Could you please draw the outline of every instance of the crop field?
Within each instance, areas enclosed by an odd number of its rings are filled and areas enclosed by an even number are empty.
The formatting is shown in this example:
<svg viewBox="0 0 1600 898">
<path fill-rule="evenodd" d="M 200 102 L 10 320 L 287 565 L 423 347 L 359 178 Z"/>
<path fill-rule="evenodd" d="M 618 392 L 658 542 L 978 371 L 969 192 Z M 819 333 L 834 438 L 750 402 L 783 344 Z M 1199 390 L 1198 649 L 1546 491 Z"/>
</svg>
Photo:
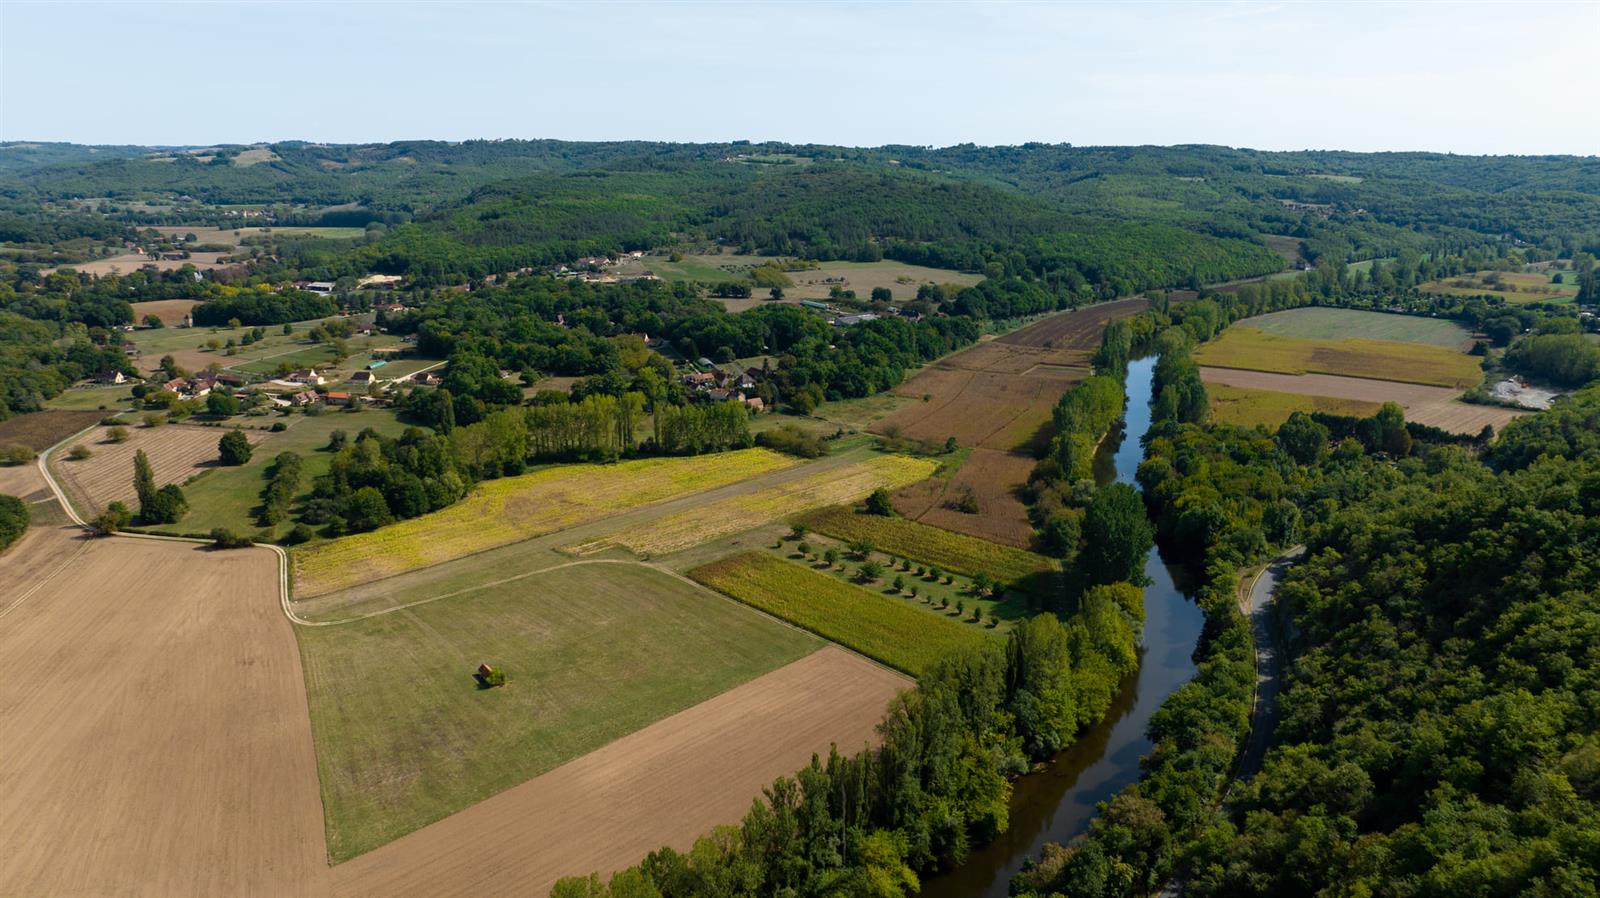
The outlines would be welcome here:
<svg viewBox="0 0 1600 898">
<path fill-rule="evenodd" d="M 798 519 L 812 530 L 847 542 L 864 539 L 883 552 L 970 576 L 983 574 L 1006 583 L 1021 583 L 1054 569 L 1052 561 L 1044 556 L 918 523 L 904 518 L 888 518 L 861 513 L 850 507 L 836 506 L 806 514 Z"/>
<path fill-rule="evenodd" d="M 86 539 L 74 527 L 64 541 L 49 542 L 47 532 L 32 533 L 0 559 L 0 608 L 8 609 L 0 633 L 0 707 L 5 709 L 0 798 L 0 895 L 237 895 L 326 896 L 328 874 L 305 689 L 291 626 L 279 609 L 275 558 L 264 549 L 217 552 L 192 544 L 130 539 Z"/>
<path fill-rule="evenodd" d="M 1388 401 L 1396 402 L 1404 408 L 1407 420 L 1440 428 L 1455 433 L 1476 435 L 1486 425 L 1498 430 L 1510 421 L 1526 412 L 1494 406 L 1470 404 L 1459 401 L 1459 391 L 1449 388 L 1361 378 L 1319 374 L 1293 375 L 1220 368 L 1201 368 L 1202 377 L 1214 398 L 1231 390 L 1241 390 L 1248 394 L 1267 392 L 1312 397 L 1325 397 L 1327 401 L 1360 403 L 1362 407 L 1375 408 Z M 1246 399 L 1242 409 L 1223 413 L 1242 415 L 1244 424 L 1262 423 L 1274 426 L 1264 408 L 1274 407 L 1282 411 L 1282 419 L 1295 409 L 1281 410 L 1288 400 L 1270 397 Z"/>
<path fill-rule="evenodd" d="M 670 554 L 726 535 L 738 533 L 815 508 L 854 501 L 879 488 L 893 489 L 924 479 L 934 471 L 936 464 L 926 459 L 900 455 L 881 455 L 834 470 L 824 471 L 743 495 L 731 497 L 624 528 L 604 536 L 565 547 L 564 551 L 577 555 L 589 555 L 617 546 L 641 556 Z"/>
<path fill-rule="evenodd" d="M 688 574 L 698 582 L 916 677 L 931 663 L 950 652 L 993 638 L 986 629 L 922 611 L 900 600 L 878 594 L 762 552 L 746 552 L 696 568 Z"/>
<path fill-rule="evenodd" d="M 1359 417 L 1369 417 L 1381 409 L 1382 403 L 1307 394 L 1298 394 L 1230 386 L 1222 384 L 1207 384 L 1207 392 L 1210 400 L 1212 421 L 1248 427 L 1261 425 L 1273 430 L 1296 411 L 1307 413 L 1318 412 Z"/>
<path fill-rule="evenodd" d="M 39 452 L 87 427 L 105 416 L 99 411 L 46 410 L 16 416 L 0 422 L 0 446 L 20 445 Z"/>
<path fill-rule="evenodd" d="M 299 633 L 327 822 L 329 855 L 336 863 L 361 854 L 817 650 L 817 639 L 719 598 L 686 580 L 643 565 L 598 562 L 570 565 L 462 596 L 336 626 L 304 628 Z M 509 682 L 502 689 L 479 689 L 471 676 L 480 661 L 504 668 Z"/>
<path fill-rule="evenodd" d="M 1578 284 L 1570 271 L 1563 274 L 1564 283 L 1558 284 L 1552 282 L 1552 273 L 1541 271 L 1519 272 L 1501 272 L 1481 271 L 1468 275 L 1441 279 L 1422 284 L 1418 288 L 1424 292 L 1460 296 L 1495 296 L 1514 304 L 1525 304 L 1539 302 L 1570 302 L 1578 293 Z"/>
<path fill-rule="evenodd" d="M 152 314 L 158 317 L 166 327 L 171 327 L 182 322 L 194 306 L 199 304 L 199 300 L 185 299 L 166 299 L 131 303 L 134 315 L 134 321 L 142 323 L 147 316 Z"/>
<path fill-rule="evenodd" d="M 487 894 L 543 896 L 560 876 L 598 872 L 604 878 L 664 845 L 686 854 L 695 838 L 716 826 L 737 823 L 755 797 L 779 776 L 788 776 L 835 743 L 844 754 L 880 742 L 875 730 L 894 694 L 913 685 L 906 678 L 832 645 L 623 737 L 555 769 L 333 869 L 335 895 L 395 898 L 470 898 Z"/>
<path fill-rule="evenodd" d="M 948 478 L 932 478 L 902 489 L 894 495 L 896 510 L 907 518 L 943 529 L 1022 549 L 1033 548 L 1035 534 L 1020 494 L 1035 464 L 1035 459 L 1025 454 L 980 448 L 972 451 L 964 463 Z M 978 511 L 974 514 L 960 511 L 953 507 L 970 493 L 976 502 Z"/>
<path fill-rule="evenodd" d="M 1232 327 L 1255 330 L 1283 337 L 1318 340 L 1334 340 L 1354 338 L 1414 343 L 1464 351 L 1472 347 L 1473 339 L 1469 331 L 1453 321 L 1418 316 L 1326 307 L 1305 307 L 1257 316 L 1239 321 Z"/>
<path fill-rule="evenodd" d="M 1200 365 L 1290 374 L 1321 373 L 1465 389 L 1481 382 L 1482 372 L 1478 360 L 1461 352 L 1443 347 L 1370 339 L 1309 340 L 1282 336 L 1248 328 L 1229 328 L 1213 340 L 1200 346 L 1193 355 Z"/>
<path fill-rule="evenodd" d="M 100 277 L 116 274 L 121 275 L 130 274 L 148 266 L 160 271 L 177 271 L 189 264 L 202 271 L 215 269 L 224 266 L 220 260 L 224 253 L 214 252 L 193 252 L 190 258 L 181 260 L 152 260 L 148 254 L 128 253 L 42 270 L 46 275 L 61 269 L 70 269 L 79 273 Z"/>
<path fill-rule="evenodd" d="M 763 449 L 752 449 L 697 457 L 641 459 L 610 465 L 559 465 L 517 477 L 486 481 L 464 500 L 438 512 L 294 552 L 296 596 L 304 598 L 387 577 L 544 534 L 682 494 L 710 489 L 797 464 L 797 459 Z"/>
<path fill-rule="evenodd" d="M 157 487 L 170 483 L 181 484 L 199 473 L 220 468 L 218 444 L 228 428 L 170 424 L 153 428 L 138 426 L 127 427 L 128 437 L 123 443 L 110 443 L 106 437 L 107 427 L 98 427 L 78 442 L 93 452 L 90 458 L 76 461 L 67 458 L 65 450 L 52 454 L 50 466 L 78 508 L 93 515 L 113 501 L 123 501 L 136 511 L 136 495 L 133 484 L 133 459 L 138 450 L 144 450 L 151 461 Z M 271 451 L 260 446 L 270 435 L 260 430 L 243 430 L 258 452 Z"/>
<path fill-rule="evenodd" d="M 266 483 L 266 471 L 279 453 L 290 451 L 300 454 L 303 461 L 301 490 L 297 499 L 309 494 L 314 478 L 328 472 L 333 454 L 324 451 L 334 430 L 342 430 L 352 436 L 368 428 L 390 437 L 397 437 L 406 427 L 393 412 L 383 410 L 366 409 L 359 411 L 271 419 L 287 423 L 288 429 L 270 436 L 271 442 L 254 452 L 250 461 L 240 466 L 218 466 L 184 488 L 191 509 L 179 523 L 162 529 L 207 536 L 213 527 L 225 527 L 241 534 L 257 534 L 262 530 L 252 513 L 260 504 L 260 493 Z M 270 531 L 272 536 L 280 536 L 293 527 L 294 521 L 283 521 Z"/>
</svg>

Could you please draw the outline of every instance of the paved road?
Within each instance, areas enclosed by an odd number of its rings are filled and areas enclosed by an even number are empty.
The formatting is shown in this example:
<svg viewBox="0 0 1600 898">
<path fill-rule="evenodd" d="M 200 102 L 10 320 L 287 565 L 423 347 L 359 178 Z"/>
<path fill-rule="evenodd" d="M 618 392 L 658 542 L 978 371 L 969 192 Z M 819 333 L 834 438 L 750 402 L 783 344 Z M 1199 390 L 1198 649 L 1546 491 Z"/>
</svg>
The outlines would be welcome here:
<svg viewBox="0 0 1600 898">
<path fill-rule="evenodd" d="M 1304 547 L 1297 546 L 1273 561 L 1252 584 L 1245 610 L 1250 619 L 1255 647 L 1257 680 L 1250 734 L 1237 773 L 1237 780 L 1247 781 L 1258 772 L 1275 730 L 1278 717 L 1278 696 L 1280 692 L 1284 659 L 1279 637 L 1280 633 L 1273 596 L 1278 582 L 1286 570 L 1303 555 Z"/>
</svg>

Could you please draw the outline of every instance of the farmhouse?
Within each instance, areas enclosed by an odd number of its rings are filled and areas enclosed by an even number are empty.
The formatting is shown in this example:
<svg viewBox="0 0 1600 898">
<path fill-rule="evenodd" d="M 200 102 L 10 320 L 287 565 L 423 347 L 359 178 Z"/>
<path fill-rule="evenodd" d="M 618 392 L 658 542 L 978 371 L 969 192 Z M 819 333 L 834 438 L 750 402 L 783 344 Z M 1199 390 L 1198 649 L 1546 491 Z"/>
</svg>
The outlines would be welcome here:
<svg viewBox="0 0 1600 898">
<path fill-rule="evenodd" d="M 312 405 L 318 402 L 320 398 L 318 393 L 309 390 L 295 393 L 289 399 L 290 404 L 298 407 Z"/>
<path fill-rule="evenodd" d="M 331 405 L 348 407 L 355 403 L 355 398 L 353 394 L 349 392 L 337 391 L 331 391 L 326 394 L 326 401 Z"/>
<path fill-rule="evenodd" d="M 753 412 L 759 414 L 766 410 L 764 400 L 757 396 L 755 397 L 749 397 L 744 399 L 744 404 L 750 408 Z"/>
<path fill-rule="evenodd" d="M 682 377 L 681 379 L 684 384 L 701 390 L 708 389 L 717 382 L 716 374 L 709 372 L 693 372 Z"/>
<path fill-rule="evenodd" d="M 412 380 L 418 384 L 426 386 L 436 386 L 442 382 L 442 378 L 433 372 L 419 372 L 413 376 Z"/>
<path fill-rule="evenodd" d="M 103 372 L 97 375 L 95 379 L 100 383 L 104 384 L 119 385 L 125 383 L 127 378 L 120 370 L 116 371 Z"/>
<path fill-rule="evenodd" d="M 312 368 L 303 368 L 295 371 L 288 375 L 286 379 L 291 382 L 312 385 L 322 385 L 325 381 L 324 377 Z"/>
<path fill-rule="evenodd" d="M 370 385 L 376 382 L 376 377 L 371 370 L 361 370 L 353 373 L 349 379 L 349 383 L 360 385 Z"/>
</svg>

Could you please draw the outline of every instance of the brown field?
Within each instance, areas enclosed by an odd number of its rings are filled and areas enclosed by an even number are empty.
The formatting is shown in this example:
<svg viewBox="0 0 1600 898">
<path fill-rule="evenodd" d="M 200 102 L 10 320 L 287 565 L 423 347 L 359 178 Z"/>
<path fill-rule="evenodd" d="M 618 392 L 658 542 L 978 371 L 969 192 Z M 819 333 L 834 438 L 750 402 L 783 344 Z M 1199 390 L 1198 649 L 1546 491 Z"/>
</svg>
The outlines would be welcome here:
<svg viewBox="0 0 1600 898">
<path fill-rule="evenodd" d="M 64 528 L 32 534 L 0 559 L 0 696 L 5 736 L 0 758 L 0 894 L 101 896 L 326 895 L 328 882 L 316 772 L 299 659 L 290 625 L 279 609 L 275 558 L 265 550 L 213 552 L 191 544 L 122 538 L 91 540 Z"/>
<path fill-rule="evenodd" d="M 45 410 L 16 416 L 0 422 L 0 445 L 22 445 L 39 452 L 72 435 L 105 417 L 106 413 L 98 411 Z"/>
<path fill-rule="evenodd" d="M 1017 492 L 1033 468 L 1035 452 L 1049 440 L 1052 409 L 1063 394 L 1090 374 L 1089 360 L 1108 321 L 1136 314 L 1148 306 L 1143 297 L 1105 303 L 1054 316 L 929 364 L 892 392 L 914 400 L 869 427 L 871 431 L 941 444 L 953 436 L 959 445 L 977 449 L 954 478 L 912 485 L 897 492 L 896 506 L 906 515 L 924 523 L 1029 549 L 1034 534 Z M 975 516 L 944 507 L 969 487 L 978 495 L 981 511 Z"/>
<path fill-rule="evenodd" d="M 1201 367 L 1201 375 L 1207 383 L 1236 387 L 1373 403 L 1397 402 L 1405 409 L 1408 420 L 1463 434 L 1476 434 L 1487 424 L 1498 430 L 1510 421 L 1527 412 L 1491 406 L 1469 404 L 1458 401 L 1459 391 L 1450 388 L 1323 374 L 1294 375 L 1223 368 Z"/>
<path fill-rule="evenodd" d="M 894 492 L 895 506 L 900 513 L 918 522 L 1024 549 L 1034 549 L 1034 532 L 1019 493 L 1036 461 L 1028 455 L 985 448 L 974 449 L 954 476 L 948 479 L 930 478 Z M 971 488 L 978 500 L 979 513 L 968 514 L 947 506 Z"/>
<path fill-rule="evenodd" d="M 1453 348 L 1408 342 L 1359 338 L 1329 339 L 1304 339 L 1243 327 L 1227 329 L 1214 339 L 1198 347 L 1193 356 L 1201 365 L 1290 374 L 1323 374 L 1360 377 L 1453 388 L 1459 391 L 1480 384 L 1483 374 L 1479 360 Z"/>
<path fill-rule="evenodd" d="M 189 312 L 200 301 L 187 299 L 170 299 L 131 303 L 135 322 L 142 322 L 147 315 L 155 314 L 165 326 L 172 326 L 182 322 Z"/>
<path fill-rule="evenodd" d="M 150 459 L 158 487 L 171 482 L 181 484 L 195 475 L 218 466 L 218 444 L 227 428 L 172 424 L 153 428 L 129 426 L 129 439 L 119 444 L 106 442 L 106 427 L 98 427 L 79 441 L 92 450 L 93 455 L 86 460 L 74 461 L 67 458 L 65 450 L 51 455 L 50 464 L 68 495 L 81 511 L 96 512 L 113 501 L 134 502 L 133 461 L 136 450 L 144 449 Z M 269 434 L 256 430 L 243 430 L 254 445 L 268 438 Z"/>
<path fill-rule="evenodd" d="M 829 647 L 625 737 L 565 765 L 333 869 L 334 893 L 340 896 L 461 896 L 491 894 L 544 895 L 558 877 L 599 871 L 604 875 L 632 864 L 663 844 L 682 850 L 715 825 L 737 823 L 755 797 L 779 775 L 789 775 L 834 743 L 846 753 L 876 741 L 875 728 L 893 694 L 912 685 L 907 679 L 838 648 Z"/>
<path fill-rule="evenodd" d="M 177 260 L 151 260 L 147 254 L 130 253 L 59 267 L 72 269 L 80 273 L 100 277 L 115 274 L 128 274 L 147 266 L 152 266 L 160 271 L 175 271 L 192 264 L 198 270 L 210 270 L 224 266 L 220 260 L 224 253 L 208 252 L 195 252 L 189 259 Z M 48 274 L 59 269 L 45 269 L 43 273 Z"/>
<path fill-rule="evenodd" d="M 0 466 L 0 494 L 15 496 L 30 502 L 50 497 L 44 481 L 40 474 L 36 462 L 29 462 L 24 464 Z"/>
</svg>

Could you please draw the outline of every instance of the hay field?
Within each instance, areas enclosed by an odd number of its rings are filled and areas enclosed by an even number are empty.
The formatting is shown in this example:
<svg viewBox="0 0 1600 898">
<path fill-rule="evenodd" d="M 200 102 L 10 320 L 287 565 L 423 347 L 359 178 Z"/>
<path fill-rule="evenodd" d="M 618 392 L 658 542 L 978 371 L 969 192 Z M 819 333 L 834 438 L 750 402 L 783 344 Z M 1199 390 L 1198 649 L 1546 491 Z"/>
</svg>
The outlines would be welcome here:
<svg viewBox="0 0 1600 898">
<path fill-rule="evenodd" d="M 1193 355 L 1200 365 L 1290 374 L 1321 373 L 1465 389 L 1480 383 L 1483 374 L 1478 360 L 1458 351 L 1441 347 L 1372 339 L 1311 340 L 1287 337 L 1247 328 L 1229 328 L 1216 338 L 1200 346 Z"/>
<path fill-rule="evenodd" d="M 51 455 L 50 466 L 76 507 L 92 515 L 113 501 L 122 501 L 136 510 L 136 495 L 133 485 L 134 455 L 139 450 L 144 450 L 151 461 L 157 487 L 170 483 L 182 484 L 191 477 L 206 471 L 220 469 L 218 443 L 230 428 L 170 424 L 157 427 L 128 426 L 128 439 L 121 443 L 110 443 L 106 437 L 107 427 L 98 427 L 73 445 L 83 444 L 94 453 L 89 459 L 77 461 L 67 458 L 65 450 Z M 261 430 L 242 430 L 258 452 L 270 452 L 270 447 L 261 446 L 271 435 Z"/>
<path fill-rule="evenodd" d="M 558 465 L 517 477 L 486 481 L 464 500 L 441 511 L 379 529 L 312 546 L 294 553 L 296 596 L 304 599 L 552 532 L 682 494 L 701 491 L 795 465 L 798 460 L 763 448 L 687 458 L 652 458 L 607 465 Z"/>
<path fill-rule="evenodd" d="M 1470 331 L 1453 321 L 1410 315 L 1326 307 L 1303 307 L 1244 319 L 1234 324 L 1233 328 L 1246 328 L 1284 337 L 1321 340 L 1355 338 L 1415 343 L 1464 351 L 1470 349 L 1474 342 Z"/>
<path fill-rule="evenodd" d="M 191 544 L 120 538 L 71 541 L 65 563 L 49 578 L 20 576 L 14 552 L 0 557 L 0 608 L 9 607 L 0 630 L 0 703 L 5 719 L 0 756 L 0 895 L 70 895 L 165 896 L 235 895 L 326 896 L 328 883 L 315 764 L 300 666 L 292 632 L 278 605 L 276 560 L 266 549 L 214 552 Z"/>
<path fill-rule="evenodd" d="M 645 557 L 678 551 L 724 536 L 735 534 L 818 507 L 854 501 L 879 488 L 894 489 L 928 477 L 938 466 L 927 459 L 898 455 L 882 455 L 834 470 L 825 471 L 623 528 L 604 536 L 567 546 L 563 550 L 582 557 L 618 546 Z"/>
<path fill-rule="evenodd" d="M 945 655 L 994 637 L 979 624 L 958 622 L 946 616 L 930 614 L 903 600 L 880 594 L 762 552 L 745 552 L 690 570 L 689 577 L 734 598 L 914 676 Z"/>
<path fill-rule="evenodd" d="M 217 252 L 194 252 L 189 259 L 175 260 L 152 260 L 147 254 L 129 253 L 43 270 L 44 275 L 65 269 L 71 269 L 79 273 L 100 277 L 117 274 L 122 275 L 129 274 L 147 266 L 153 267 L 159 271 L 177 271 L 189 264 L 202 271 L 223 267 L 221 259 L 225 254 Z"/>
<path fill-rule="evenodd" d="M 669 574 L 638 564 L 589 563 L 570 565 L 476 592 L 354 622 L 299 631 L 328 828 L 328 851 L 335 863 L 349 859 L 568 762 L 645 726 L 793 661 L 819 648 L 820 642 Z M 470 675 L 481 661 L 504 667 L 509 677 L 505 688 L 481 690 Z"/>
<path fill-rule="evenodd" d="M 1486 425 L 1498 430 L 1510 421 L 1528 412 L 1492 406 L 1470 404 L 1459 401 L 1459 391 L 1448 388 L 1370 379 L 1319 374 L 1291 375 L 1233 369 L 1202 367 L 1201 375 L 1211 393 L 1238 389 L 1250 393 L 1262 391 L 1306 397 L 1324 397 L 1333 402 L 1354 402 L 1373 409 L 1388 401 L 1398 402 L 1405 411 L 1407 420 L 1440 428 L 1455 433 L 1475 435 Z M 1240 411 L 1247 418 L 1239 423 L 1264 423 L 1274 427 L 1263 411 Z M 1269 398 L 1252 400 L 1259 405 L 1275 404 L 1280 408 L 1290 400 Z M 1282 411 L 1284 420 L 1294 408 Z M 1261 420 L 1249 419 L 1253 413 Z"/>
<path fill-rule="evenodd" d="M 833 506 L 803 516 L 798 520 L 818 533 L 846 541 L 866 539 L 879 551 L 970 576 L 981 573 L 1006 583 L 1017 583 L 1054 569 L 1052 561 L 1044 556 L 918 523 L 905 518 L 889 518 L 861 513 L 850 507 Z"/>
<path fill-rule="evenodd" d="M 718 825 L 737 823 L 762 788 L 806 765 L 813 753 L 825 754 L 833 743 L 845 754 L 878 742 L 876 727 L 894 693 L 913 685 L 907 679 L 838 648 L 828 647 L 635 732 L 538 777 L 334 869 L 334 895 L 394 898 L 468 898 L 488 894 L 544 895 L 558 877 L 599 871 L 603 878 L 664 845 L 686 853 L 696 838 Z"/>
<path fill-rule="evenodd" d="M 145 317 L 154 314 L 165 326 L 170 327 L 182 322 L 194 306 L 200 304 L 200 300 L 186 299 L 166 299 L 131 303 L 135 322 L 142 323 Z"/>
<path fill-rule="evenodd" d="M 791 302 L 807 299 L 828 299 L 833 286 L 855 291 L 859 299 L 867 300 L 875 286 L 891 289 L 895 302 L 915 299 L 918 286 L 926 284 L 952 284 L 961 287 L 973 286 L 983 279 L 981 275 L 914 265 L 890 260 L 867 262 L 824 261 L 815 269 L 785 272 L 793 285 L 784 288 L 785 300 Z M 648 271 L 668 281 L 691 281 L 748 283 L 750 269 L 775 260 L 766 257 L 735 254 L 731 252 L 686 254 L 676 263 L 667 256 L 647 255 L 641 259 L 622 262 L 607 271 L 619 277 L 636 277 Z M 754 288 L 753 302 L 726 301 L 735 312 L 761 304 L 767 293 L 766 288 Z"/>
</svg>

